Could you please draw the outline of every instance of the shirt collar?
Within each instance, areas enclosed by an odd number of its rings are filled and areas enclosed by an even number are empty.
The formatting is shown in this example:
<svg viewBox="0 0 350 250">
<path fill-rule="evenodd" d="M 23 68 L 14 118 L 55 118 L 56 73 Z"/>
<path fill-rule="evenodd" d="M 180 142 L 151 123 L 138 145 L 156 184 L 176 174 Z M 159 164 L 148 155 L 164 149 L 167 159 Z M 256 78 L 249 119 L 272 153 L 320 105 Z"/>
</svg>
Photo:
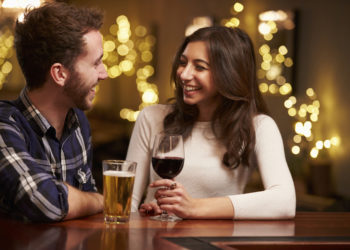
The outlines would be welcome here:
<svg viewBox="0 0 350 250">
<path fill-rule="evenodd" d="M 29 98 L 27 88 L 24 88 L 21 92 L 19 98 L 23 105 L 24 109 L 22 112 L 26 118 L 35 130 L 42 136 L 48 133 L 53 133 L 55 136 L 56 132 L 55 129 L 40 112 L 33 104 Z M 79 122 L 76 114 L 74 109 L 70 109 L 66 116 L 64 128 L 64 132 L 68 132 L 75 128 L 79 126 Z"/>
</svg>

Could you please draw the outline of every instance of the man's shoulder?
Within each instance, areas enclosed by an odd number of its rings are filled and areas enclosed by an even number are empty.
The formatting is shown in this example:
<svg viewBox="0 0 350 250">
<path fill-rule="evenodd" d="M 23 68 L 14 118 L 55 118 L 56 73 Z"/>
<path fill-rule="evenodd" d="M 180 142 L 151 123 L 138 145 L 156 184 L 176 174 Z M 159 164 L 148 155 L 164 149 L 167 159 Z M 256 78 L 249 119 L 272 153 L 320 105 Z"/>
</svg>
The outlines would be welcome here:
<svg viewBox="0 0 350 250">
<path fill-rule="evenodd" d="M 1 100 L 0 101 L 0 120 L 5 121 L 11 119 L 9 118 L 15 115 L 22 115 L 20 111 L 13 101 Z"/>
</svg>

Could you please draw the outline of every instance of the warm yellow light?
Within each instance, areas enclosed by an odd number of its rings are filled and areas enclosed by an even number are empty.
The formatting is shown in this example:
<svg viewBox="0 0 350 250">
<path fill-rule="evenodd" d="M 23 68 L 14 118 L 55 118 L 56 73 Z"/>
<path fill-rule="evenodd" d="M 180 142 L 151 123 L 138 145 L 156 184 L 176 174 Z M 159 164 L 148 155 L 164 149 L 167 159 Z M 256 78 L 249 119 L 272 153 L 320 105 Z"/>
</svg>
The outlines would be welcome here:
<svg viewBox="0 0 350 250">
<path fill-rule="evenodd" d="M 120 67 L 123 72 L 125 72 L 130 71 L 133 67 L 133 63 L 131 61 L 127 60 L 123 60 L 120 64 Z"/>
<path fill-rule="evenodd" d="M 313 106 L 317 108 L 320 108 L 320 102 L 318 100 L 314 100 L 316 101 L 313 101 Z"/>
<path fill-rule="evenodd" d="M 287 13 L 281 10 L 277 10 L 279 11 L 266 11 L 262 13 L 259 14 L 259 19 L 262 21 L 283 21 L 287 19 L 288 17 Z"/>
<path fill-rule="evenodd" d="M 273 38 L 273 36 L 270 32 L 269 34 L 265 34 L 264 37 L 265 40 L 268 41 L 272 40 Z"/>
<path fill-rule="evenodd" d="M 19 8 L 24 9 L 27 7 L 38 7 L 41 5 L 41 1 L 39 0 L 4 0 L 1 7 L 6 8 Z"/>
<path fill-rule="evenodd" d="M 282 86 L 281 86 L 279 90 L 281 95 L 285 95 L 289 94 L 292 90 L 292 88 L 290 84 L 287 83 L 285 84 Z"/>
<path fill-rule="evenodd" d="M 282 45 L 283 46 L 280 46 L 278 50 L 281 55 L 286 55 L 288 52 L 288 50 L 286 46 Z"/>
<path fill-rule="evenodd" d="M 270 33 L 271 32 L 271 28 L 267 23 L 263 22 L 259 24 L 258 28 L 259 32 L 263 35 L 266 35 Z"/>
<path fill-rule="evenodd" d="M 275 84 L 270 84 L 269 88 L 269 92 L 272 94 L 276 94 L 279 90 L 279 87 Z"/>
<path fill-rule="evenodd" d="M 293 117 L 294 116 L 295 116 L 297 112 L 295 108 L 292 108 L 288 109 L 288 115 Z"/>
<path fill-rule="evenodd" d="M 154 73 L 154 67 L 150 65 L 147 65 L 142 69 L 145 76 L 148 77 L 152 76 Z"/>
<path fill-rule="evenodd" d="M 105 41 L 103 47 L 104 51 L 106 52 L 110 52 L 114 50 L 115 48 L 115 44 L 114 42 L 109 40 L 110 41 Z"/>
<path fill-rule="evenodd" d="M 117 51 L 119 55 L 123 56 L 127 55 L 129 51 L 129 47 L 127 46 L 128 45 L 122 44 L 118 46 Z"/>
<path fill-rule="evenodd" d="M 158 100 L 158 96 L 153 89 L 148 89 L 143 93 L 142 97 L 142 101 L 146 103 L 156 103 Z"/>
<path fill-rule="evenodd" d="M 119 42 L 122 43 L 126 43 L 129 39 L 130 34 L 128 33 L 130 32 L 126 31 L 119 30 L 117 35 L 118 39 Z"/>
<path fill-rule="evenodd" d="M 298 114 L 300 117 L 305 117 L 307 113 L 306 109 L 299 109 Z"/>
<path fill-rule="evenodd" d="M 275 58 L 275 60 L 279 63 L 283 63 L 283 62 L 285 59 L 285 57 L 281 54 L 277 54 Z"/>
<path fill-rule="evenodd" d="M 311 114 L 310 116 L 310 120 L 313 122 L 317 122 L 318 120 L 318 115 L 316 114 Z"/>
<path fill-rule="evenodd" d="M 282 84 L 286 83 L 286 81 L 285 77 L 284 77 L 280 75 L 276 77 L 276 82 L 280 85 L 284 85 Z"/>
<path fill-rule="evenodd" d="M 319 152 L 317 148 L 312 148 L 312 150 L 310 152 L 310 156 L 313 158 L 317 158 Z"/>
<path fill-rule="evenodd" d="M 292 101 L 294 103 L 292 104 L 296 104 L 297 101 L 295 96 L 290 96 L 288 99 Z"/>
<path fill-rule="evenodd" d="M 325 148 L 330 148 L 331 146 L 331 141 L 327 139 L 327 140 L 324 141 L 323 144 Z"/>
<path fill-rule="evenodd" d="M 301 143 L 302 137 L 300 135 L 296 135 L 293 137 L 293 141 L 296 143 Z"/>
<path fill-rule="evenodd" d="M 109 31 L 112 35 L 116 36 L 118 32 L 118 25 L 116 24 L 112 24 L 109 29 Z"/>
<path fill-rule="evenodd" d="M 312 97 L 316 94 L 315 93 L 313 89 L 312 88 L 308 88 L 306 91 L 307 96 Z"/>
<path fill-rule="evenodd" d="M 282 69 L 279 65 L 273 64 L 275 65 L 270 66 L 270 68 L 266 74 L 266 78 L 269 80 L 273 80 L 277 78 L 277 76 L 278 76 L 282 73 Z M 269 66 L 270 64 L 271 63 L 266 62 L 267 63 L 268 63 Z"/>
<path fill-rule="evenodd" d="M 244 8 L 243 4 L 242 4 L 238 2 L 236 2 L 233 6 L 234 11 L 238 12 L 242 12 Z"/>
<path fill-rule="evenodd" d="M 156 38 L 152 35 L 147 35 L 145 39 L 145 42 L 150 46 L 151 46 L 155 45 L 156 41 Z"/>
<path fill-rule="evenodd" d="M 121 75 L 122 71 L 121 71 L 119 66 L 118 65 L 114 65 L 108 70 L 108 74 L 110 78 L 115 78 Z"/>
<path fill-rule="evenodd" d="M 291 151 L 294 155 L 298 155 L 300 152 L 300 147 L 295 145 L 295 146 L 292 147 Z"/>
<path fill-rule="evenodd" d="M 262 93 L 266 93 L 267 92 L 269 88 L 268 84 L 264 83 L 260 83 L 262 84 L 259 84 L 259 88 Z"/>
<path fill-rule="evenodd" d="M 139 37 L 144 37 L 147 33 L 147 29 L 143 26 L 139 25 L 141 26 L 137 26 L 135 29 L 135 35 Z"/>
<path fill-rule="evenodd" d="M 303 134 L 304 128 L 302 123 L 301 122 L 297 122 L 295 125 L 295 132 L 299 134 Z"/>
<path fill-rule="evenodd" d="M 149 88 L 149 84 L 145 81 L 139 81 L 137 84 L 137 88 L 139 92 L 144 92 Z"/>
<path fill-rule="evenodd" d="M 268 54 L 263 55 L 263 60 L 267 62 L 271 62 L 272 61 L 272 57 L 271 54 L 267 53 Z"/>
<path fill-rule="evenodd" d="M 290 108 L 293 106 L 293 102 L 291 100 L 287 99 L 284 103 L 284 106 L 289 109 Z"/>
<path fill-rule="evenodd" d="M 259 49 L 260 56 L 261 54 L 262 56 L 270 52 L 270 48 L 269 45 L 265 44 L 263 44 Z"/>
<path fill-rule="evenodd" d="M 284 61 L 285 66 L 288 67 L 292 67 L 293 65 L 293 60 L 289 57 L 287 57 Z"/>
<path fill-rule="evenodd" d="M 143 51 L 141 55 L 141 57 L 142 61 L 146 62 L 150 62 L 153 58 L 153 54 L 149 51 Z"/>
<path fill-rule="evenodd" d="M 230 23 L 231 23 L 233 27 L 238 27 L 240 24 L 240 20 L 238 18 L 234 17 L 230 19 Z"/>
<path fill-rule="evenodd" d="M 12 70 L 13 67 L 11 63 L 7 61 L 2 65 L 1 72 L 4 74 L 9 74 Z"/>
<path fill-rule="evenodd" d="M 317 144 L 315 144 L 317 149 L 320 150 L 322 149 L 324 145 L 323 146 L 323 141 L 320 140 L 315 143 Z"/>
<path fill-rule="evenodd" d="M 271 66 L 269 62 L 264 61 L 264 62 L 261 63 L 261 67 L 262 69 L 267 71 L 268 70 L 272 67 Z"/>
<path fill-rule="evenodd" d="M 332 137 L 331 140 L 330 139 L 332 145 L 337 146 L 340 144 L 340 138 L 335 136 L 336 137 Z"/>
<path fill-rule="evenodd" d="M 304 121 L 304 128 L 308 130 L 310 130 L 312 127 L 312 123 L 310 121 L 306 121 L 305 123 Z"/>
<path fill-rule="evenodd" d="M 122 26 L 123 24 L 128 23 L 128 19 L 125 15 L 121 15 L 116 18 L 116 22 L 117 24 Z"/>
</svg>

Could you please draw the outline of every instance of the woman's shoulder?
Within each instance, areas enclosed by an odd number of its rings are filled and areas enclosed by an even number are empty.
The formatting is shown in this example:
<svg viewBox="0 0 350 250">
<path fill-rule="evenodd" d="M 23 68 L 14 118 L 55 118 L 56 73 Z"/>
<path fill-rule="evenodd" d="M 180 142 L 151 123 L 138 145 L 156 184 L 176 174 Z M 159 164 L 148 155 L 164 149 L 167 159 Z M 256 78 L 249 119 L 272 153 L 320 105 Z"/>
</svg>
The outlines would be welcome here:
<svg viewBox="0 0 350 250">
<path fill-rule="evenodd" d="M 147 121 L 153 124 L 154 122 L 163 121 L 164 117 L 172 110 L 172 105 L 156 104 L 154 105 L 148 106 L 143 109 L 140 113 L 138 117 L 138 120 L 145 121 Z"/>
<path fill-rule="evenodd" d="M 172 109 L 172 105 L 159 104 L 155 104 L 155 105 L 148 106 L 144 108 L 141 112 L 142 113 L 147 115 L 148 116 L 164 116 L 169 113 Z"/>
<path fill-rule="evenodd" d="M 263 127 L 268 127 L 273 128 L 277 127 L 276 123 L 272 117 L 268 115 L 264 114 L 258 114 L 253 118 L 253 122 L 255 129 L 257 129 Z"/>
</svg>

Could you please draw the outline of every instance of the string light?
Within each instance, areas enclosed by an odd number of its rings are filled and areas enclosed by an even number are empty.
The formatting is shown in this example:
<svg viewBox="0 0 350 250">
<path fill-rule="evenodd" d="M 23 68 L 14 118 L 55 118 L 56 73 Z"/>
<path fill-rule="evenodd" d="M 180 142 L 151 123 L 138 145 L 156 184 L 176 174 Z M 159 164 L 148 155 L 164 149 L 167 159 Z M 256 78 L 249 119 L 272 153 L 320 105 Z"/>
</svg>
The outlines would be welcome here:
<svg viewBox="0 0 350 250">
<path fill-rule="evenodd" d="M 148 80 L 154 73 L 154 69 L 152 65 L 153 55 L 153 49 L 157 40 L 151 35 L 149 35 L 146 27 L 140 25 L 135 28 L 133 33 L 131 30 L 131 25 L 126 15 L 121 15 L 116 18 L 116 22 L 110 26 L 108 35 L 104 36 L 104 53 L 103 60 L 108 73 L 109 77 L 113 79 L 124 75 L 129 77 L 136 76 L 136 81 L 137 89 L 140 93 L 141 99 L 138 110 L 134 110 L 127 108 L 122 108 L 119 114 L 121 118 L 133 122 L 136 120 L 140 110 L 145 107 L 156 103 L 159 101 L 157 85 L 148 82 Z"/>
</svg>

